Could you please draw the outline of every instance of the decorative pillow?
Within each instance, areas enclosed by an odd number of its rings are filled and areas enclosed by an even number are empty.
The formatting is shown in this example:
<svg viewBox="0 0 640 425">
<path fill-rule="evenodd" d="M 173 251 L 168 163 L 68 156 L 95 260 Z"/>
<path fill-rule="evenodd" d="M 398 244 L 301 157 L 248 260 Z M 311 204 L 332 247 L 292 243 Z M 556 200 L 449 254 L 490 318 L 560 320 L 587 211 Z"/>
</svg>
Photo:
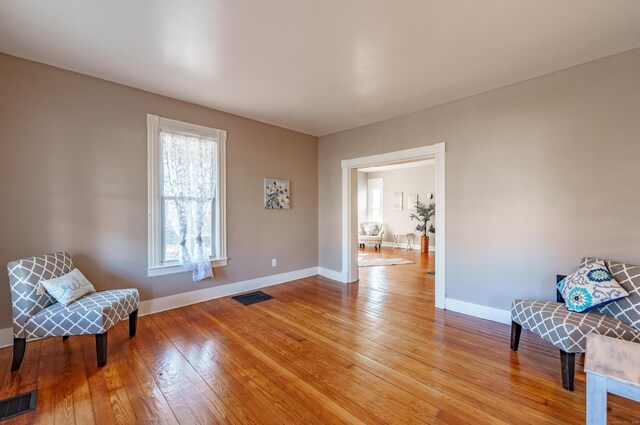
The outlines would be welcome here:
<svg viewBox="0 0 640 425">
<path fill-rule="evenodd" d="M 63 305 L 66 306 L 85 295 L 91 293 L 96 292 L 93 286 L 77 268 L 60 277 L 47 280 L 42 280 L 40 283 L 50 295 Z"/>
<path fill-rule="evenodd" d="M 578 312 L 585 312 L 630 295 L 613 277 L 603 261 L 597 261 L 586 265 L 581 266 L 576 272 L 568 276 L 558 283 L 557 287 L 565 301 L 568 310 Z"/>
<path fill-rule="evenodd" d="M 379 233 L 379 228 L 377 224 L 375 223 L 368 223 L 365 227 L 365 231 L 366 235 L 371 236 L 377 236 Z"/>
</svg>

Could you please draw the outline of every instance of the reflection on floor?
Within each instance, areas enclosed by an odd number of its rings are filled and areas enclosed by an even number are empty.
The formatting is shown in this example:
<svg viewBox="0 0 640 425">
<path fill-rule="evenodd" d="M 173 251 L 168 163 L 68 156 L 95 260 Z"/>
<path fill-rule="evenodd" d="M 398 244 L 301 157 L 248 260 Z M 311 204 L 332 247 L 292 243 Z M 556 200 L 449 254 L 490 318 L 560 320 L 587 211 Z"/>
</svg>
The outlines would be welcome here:
<svg viewBox="0 0 640 425">
<path fill-rule="evenodd" d="M 283 424 L 403 424 L 584 423 L 585 381 L 580 363 L 577 368 L 575 393 L 566 392 L 561 386 L 558 351 L 526 331 L 522 334 L 520 353 L 510 352 L 508 326 L 433 308 L 434 277 L 426 273 L 433 268 L 435 256 L 383 247 L 382 252 L 364 251 L 371 256 L 401 256 L 417 263 L 410 265 L 360 268 L 360 283 L 347 285 L 316 276 L 262 289 L 275 298 L 247 307 L 228 297 L 139 318 L 138 336 L 129 340 L 125 321 L 109 331 L 109 363 L 102 369 L 96 367 L 93 336 L 72 337 L 64 343 L 59 337 L 30 342 L 20 373 L 9 373 L 11 349 L 0 349 L 0 399 L 38 388 L 37 410 L 3 423 L 84 424 L 184 423 Z M 630 423 L 639 416 L 636 403 L 609 396 L 609 420 Z"/>
</svg>

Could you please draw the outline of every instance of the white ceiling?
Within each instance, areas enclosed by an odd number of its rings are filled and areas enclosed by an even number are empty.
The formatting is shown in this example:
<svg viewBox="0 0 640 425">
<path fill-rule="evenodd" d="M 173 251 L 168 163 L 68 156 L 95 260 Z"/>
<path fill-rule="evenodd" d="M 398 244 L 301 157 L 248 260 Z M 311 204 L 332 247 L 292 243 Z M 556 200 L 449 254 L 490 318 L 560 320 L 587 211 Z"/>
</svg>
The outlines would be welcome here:
<svg viewBox="0 0 640 425">
<path fill-rule="evenodd" d="M 315 135 L 322 135 L 387 119 L 627 50 L 640 47 L 640 0 L 627 0 L 221 0 L 0 0 L 0 51 Z"/>
</svg>

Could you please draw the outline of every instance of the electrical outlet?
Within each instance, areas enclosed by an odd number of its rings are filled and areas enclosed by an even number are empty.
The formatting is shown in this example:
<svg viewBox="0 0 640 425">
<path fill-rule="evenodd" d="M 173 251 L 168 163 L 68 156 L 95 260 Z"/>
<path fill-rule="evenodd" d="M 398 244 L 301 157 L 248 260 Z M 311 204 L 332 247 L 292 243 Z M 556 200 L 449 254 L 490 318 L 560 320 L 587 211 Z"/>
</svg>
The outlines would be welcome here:
<svg viewBox="0 0 640 425">
<path fill-rule="evenodd" d="M 275 259 L 272 259 L 272 267 L 276 267 L 277 265 L 277 259 L 273 258 Z"/>
</svg>

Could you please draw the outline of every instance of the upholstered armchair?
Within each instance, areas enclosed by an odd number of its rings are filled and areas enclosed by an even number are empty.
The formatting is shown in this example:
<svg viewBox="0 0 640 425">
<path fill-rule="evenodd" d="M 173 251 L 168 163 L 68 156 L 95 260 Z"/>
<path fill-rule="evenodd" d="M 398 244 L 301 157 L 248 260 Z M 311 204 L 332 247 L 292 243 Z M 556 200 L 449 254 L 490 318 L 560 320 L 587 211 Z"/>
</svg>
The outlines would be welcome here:
<svg viewBox="0 0 640 425">
<path fill-rule="evenodd" d="M 129 318 L 129 333 L 131 337 L 135 336 L 139 301 L 138 289 L 126 289 L 102 291 L 90 293 L 65 306 L 59 303 L 44 291 L 37 290 L 41 281 L 59 277 L 75 269 L 68 253 L 58 252 L 10 262 L 7 266 L 11 290 L 14 340 L 12 372 L 18 370 L 22 362 L 26 348 L 26 338 L 40 338 L 54 336 L 63 336 L 63 341 L 74 335 L 94 334 L 96 338 L 97 364 L 100 368 L 107 363 L 107 331 L 119 321 Z"/>
<path fill-rule="evenodd" d="M 358 235 L 358 240 L 359 246 L 364 248 L 365 244 L 373 244 L 375 248 L 380 248 L 382 243 L 384 231 L 382 222 L 361 222 Z"/>
<path fill-rule="evenodd" d="M 530 331 L 558 348 L 560 352 L 563 387 L 570 391 L 574 390 L 575 353 L 585 353 L 587 348 L 587 336 L 592 333 L 640 343 L 640 266 L 608 260 L 604 262 L 610 274 L 630 295 L 586 312 L 569 311 L 561 294 L 558 290 L 556 302 L 541 300 L 530 300 L 520 299 L 514 300 L 511 310 L 512 321 L 511 336 L 511 349 L 517 352 L 522 328 Z M 594 258 L 584 257 L 581 263 L 581 267 L 600 260 Z M 558 283 L 567 276 L 558 275 L 556 281 Z"/>
</svg>

